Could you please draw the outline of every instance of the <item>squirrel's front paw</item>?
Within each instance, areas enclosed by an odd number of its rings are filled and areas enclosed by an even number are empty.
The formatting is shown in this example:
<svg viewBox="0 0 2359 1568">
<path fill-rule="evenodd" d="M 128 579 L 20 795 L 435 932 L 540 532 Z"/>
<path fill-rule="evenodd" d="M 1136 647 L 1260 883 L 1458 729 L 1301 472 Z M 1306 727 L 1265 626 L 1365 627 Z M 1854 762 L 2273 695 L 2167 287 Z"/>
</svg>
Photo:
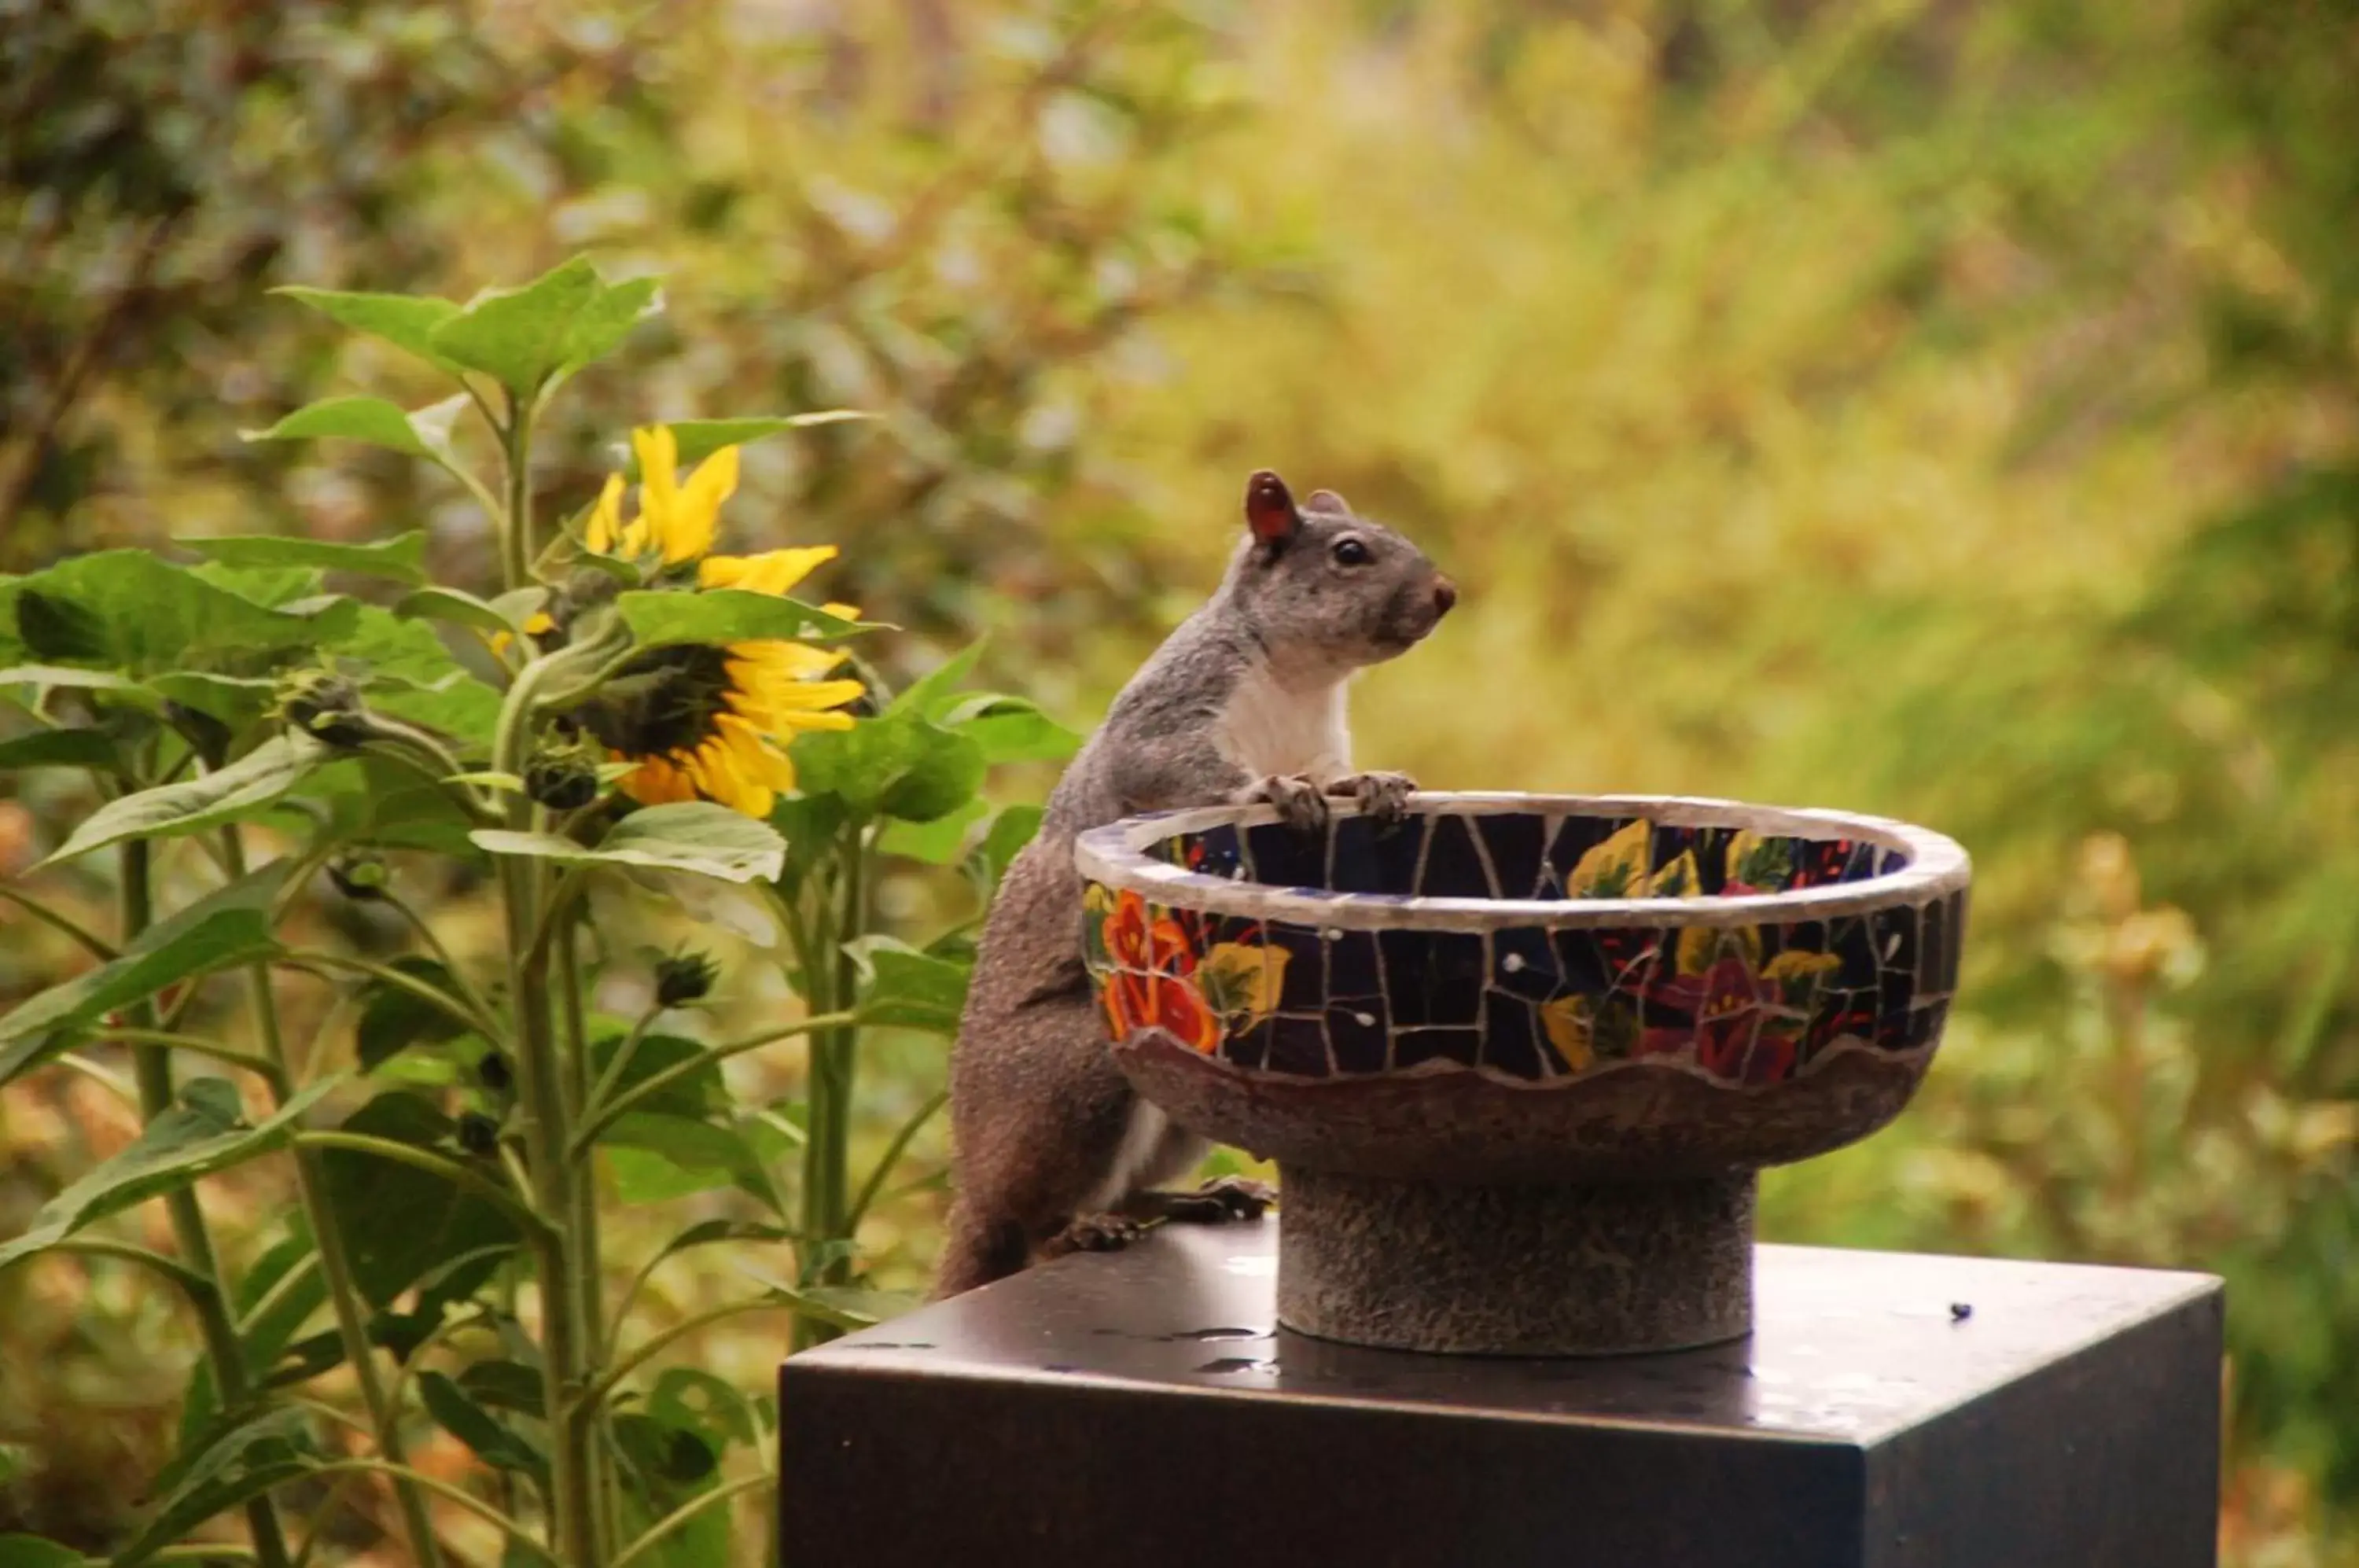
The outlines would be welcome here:
<svg viewBox="0 0 2359 1568">
<path fill-rule="evenodd" d="M 1323 833 L 1331 816 L 1327 800 L 1318 785 L 1306 776 L 1268 776 L 1241 793 L 1239 804 L 1268 803 L 1276 807 L 1282 822 L 1302 833 Z"/>
<path fill-rule="evenodd" d="M 1398 826 L 1408 816 L 1408 798 L 1416 789 L 1415 780 L 1398 772 L 1370 772 L 1353 775 L 1335 780 L 1327 787 L 1328 794 L 1353 797 L 1360 811 L 1384 827 Z"/>
<path fill-rule="evenodd" d="M 1097 1214 L 1077 1216 L 1042 1248 L 1046 1256 L 1053 1258 L 1081 1251 L 1097 1252 L 1121 1250 L 1143 1234 L 1145 1226 L 1135 1217 L 1114 1214 Z"/>
</svg>

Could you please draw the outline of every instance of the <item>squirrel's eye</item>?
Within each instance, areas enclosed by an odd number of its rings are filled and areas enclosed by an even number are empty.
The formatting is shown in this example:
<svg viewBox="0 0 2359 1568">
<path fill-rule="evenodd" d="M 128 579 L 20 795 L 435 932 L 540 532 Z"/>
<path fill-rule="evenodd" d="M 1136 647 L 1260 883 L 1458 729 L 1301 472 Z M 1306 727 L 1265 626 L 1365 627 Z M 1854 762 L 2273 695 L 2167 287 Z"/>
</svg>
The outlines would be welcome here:
<svg viewBox="0 0 2359 1568">
<path fill-rule="evenodd" d="M 1366 564 L 1372 558 L 1369 549 L 1360 539 L 1347 536 L 1336 541 L 1332 550 L 1333 561 L 1347 567 Z"/>
</svg>

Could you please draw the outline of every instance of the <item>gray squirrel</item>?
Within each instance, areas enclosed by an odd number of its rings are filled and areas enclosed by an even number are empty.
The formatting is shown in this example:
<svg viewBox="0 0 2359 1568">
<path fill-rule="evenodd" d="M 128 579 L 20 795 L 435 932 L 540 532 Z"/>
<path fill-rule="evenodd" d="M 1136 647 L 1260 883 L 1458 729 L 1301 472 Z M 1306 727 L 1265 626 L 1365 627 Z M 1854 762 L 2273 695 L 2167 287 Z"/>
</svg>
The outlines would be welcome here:
<svg viewBox="0 0 2359 1568">
<path fill-rule="evenodd" d="M 1298 506 L 1281 478 L 1266 469 L 1250 476 L 1244 503 L 1247 528 L 1213 597 L 1181 624 L 1133 678 L 1054 789 L 1038 836 L 1012 863 L 987 920 L 951 1066 L 954 1196 L 935 1295 L 951 1296 L 1018 1271 L 1042 1256 L 1123 1246 L 1146 1220 L 1256 1217 L 1274 1196 L 1261 1184 L 1228 1178 L 1188 1193 L 1156 1190 L 1195 1166 L 1209 1147 L 1136 1096 L 1113 1062 L 1081 953 L 1082 880 L 1072 860 L 1076 834 L 1142 811 L 1229 802 L 1270 802 L 1298 830 L 1323 830 L 1332 795 L 1379 819 L 1399 820 L 1413 783 L 1401 774 L 1352 772 L 1344 689 L 1356 670 L 1399 656 L 1425 637 L 1455 603 L 1456 589 L 1406 538 L 1355 515 L 1341 496 L 1322 489 Z"/>
</svg>

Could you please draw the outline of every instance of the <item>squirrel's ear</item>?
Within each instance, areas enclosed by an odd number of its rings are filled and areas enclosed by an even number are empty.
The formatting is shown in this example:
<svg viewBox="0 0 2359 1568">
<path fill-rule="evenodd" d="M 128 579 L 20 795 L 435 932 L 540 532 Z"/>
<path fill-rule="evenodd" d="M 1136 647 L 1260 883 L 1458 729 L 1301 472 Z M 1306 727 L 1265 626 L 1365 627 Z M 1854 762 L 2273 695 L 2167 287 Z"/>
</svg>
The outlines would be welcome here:
<svg viewBox="0 0 2359 1568">
<path fill-rule="evenodd" d="M 1354 515 L 1349 503 L 1341 495 L 1330 490 L 1321 489 L 1313 492 L 1303 503 L 1304 509 L 1326 514 L 1348 517 Z"/>
<path fill-rule="evenodd" d="M 1245 501 L 1245 511 L 1248 527 L 1256 540 L 1266 545 L 1279 546 L 1290 539 L 1300 527 L 1300 517 L 1287 485 L 1274 471 L 1259 470 L 1250 477 Z"/>
</svg>

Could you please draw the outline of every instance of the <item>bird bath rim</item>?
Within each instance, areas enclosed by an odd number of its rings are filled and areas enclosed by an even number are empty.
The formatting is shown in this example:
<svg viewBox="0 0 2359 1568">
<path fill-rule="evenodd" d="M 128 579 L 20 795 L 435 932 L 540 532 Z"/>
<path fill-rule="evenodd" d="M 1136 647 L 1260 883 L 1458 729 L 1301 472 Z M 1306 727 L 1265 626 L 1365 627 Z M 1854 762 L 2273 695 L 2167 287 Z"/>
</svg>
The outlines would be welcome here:
<svg viewBox="0 0 2359 1568">
<path fill-rule="evenodd" d="M 1191 871 L 1150 855 L 1150 846 L 1179 835 L 1224 825 L 1243 830 L 1280 821 L 1275 807 L 1223 805 L 1143 813 L 1077 835 L 1074 862 L 1084 879 L 1206 913 L 1290 920 L 1308 926 L 1362 931 L 1414 929 L 1474 931 L 1500 928 L 1726 927 L 1823 920 L 1937 898 L 1966 887 L 1972 880 L 1971 856 L 1949 836 L 1896 819 L 1825 809 L 1768 806 L 1717 798 L 1644 794 L 1582 795 L 1502 791 L 1419 791 L 1408 798 L 1410 813 L 1427 816 L 1527 815 L 1641 819 L 1661 827 L 1737 828 L 1799 840 L 1859 840 L 1907 856 L 1899 867 L 1869 877 L 1791 890 L 1727 896 L 1551 898 L 1442 897 L 1339 891 L 1226 877 Z M 1355 807 L 1338 800 L 1334 815 L 1355 815 Z"/>
</svg>

